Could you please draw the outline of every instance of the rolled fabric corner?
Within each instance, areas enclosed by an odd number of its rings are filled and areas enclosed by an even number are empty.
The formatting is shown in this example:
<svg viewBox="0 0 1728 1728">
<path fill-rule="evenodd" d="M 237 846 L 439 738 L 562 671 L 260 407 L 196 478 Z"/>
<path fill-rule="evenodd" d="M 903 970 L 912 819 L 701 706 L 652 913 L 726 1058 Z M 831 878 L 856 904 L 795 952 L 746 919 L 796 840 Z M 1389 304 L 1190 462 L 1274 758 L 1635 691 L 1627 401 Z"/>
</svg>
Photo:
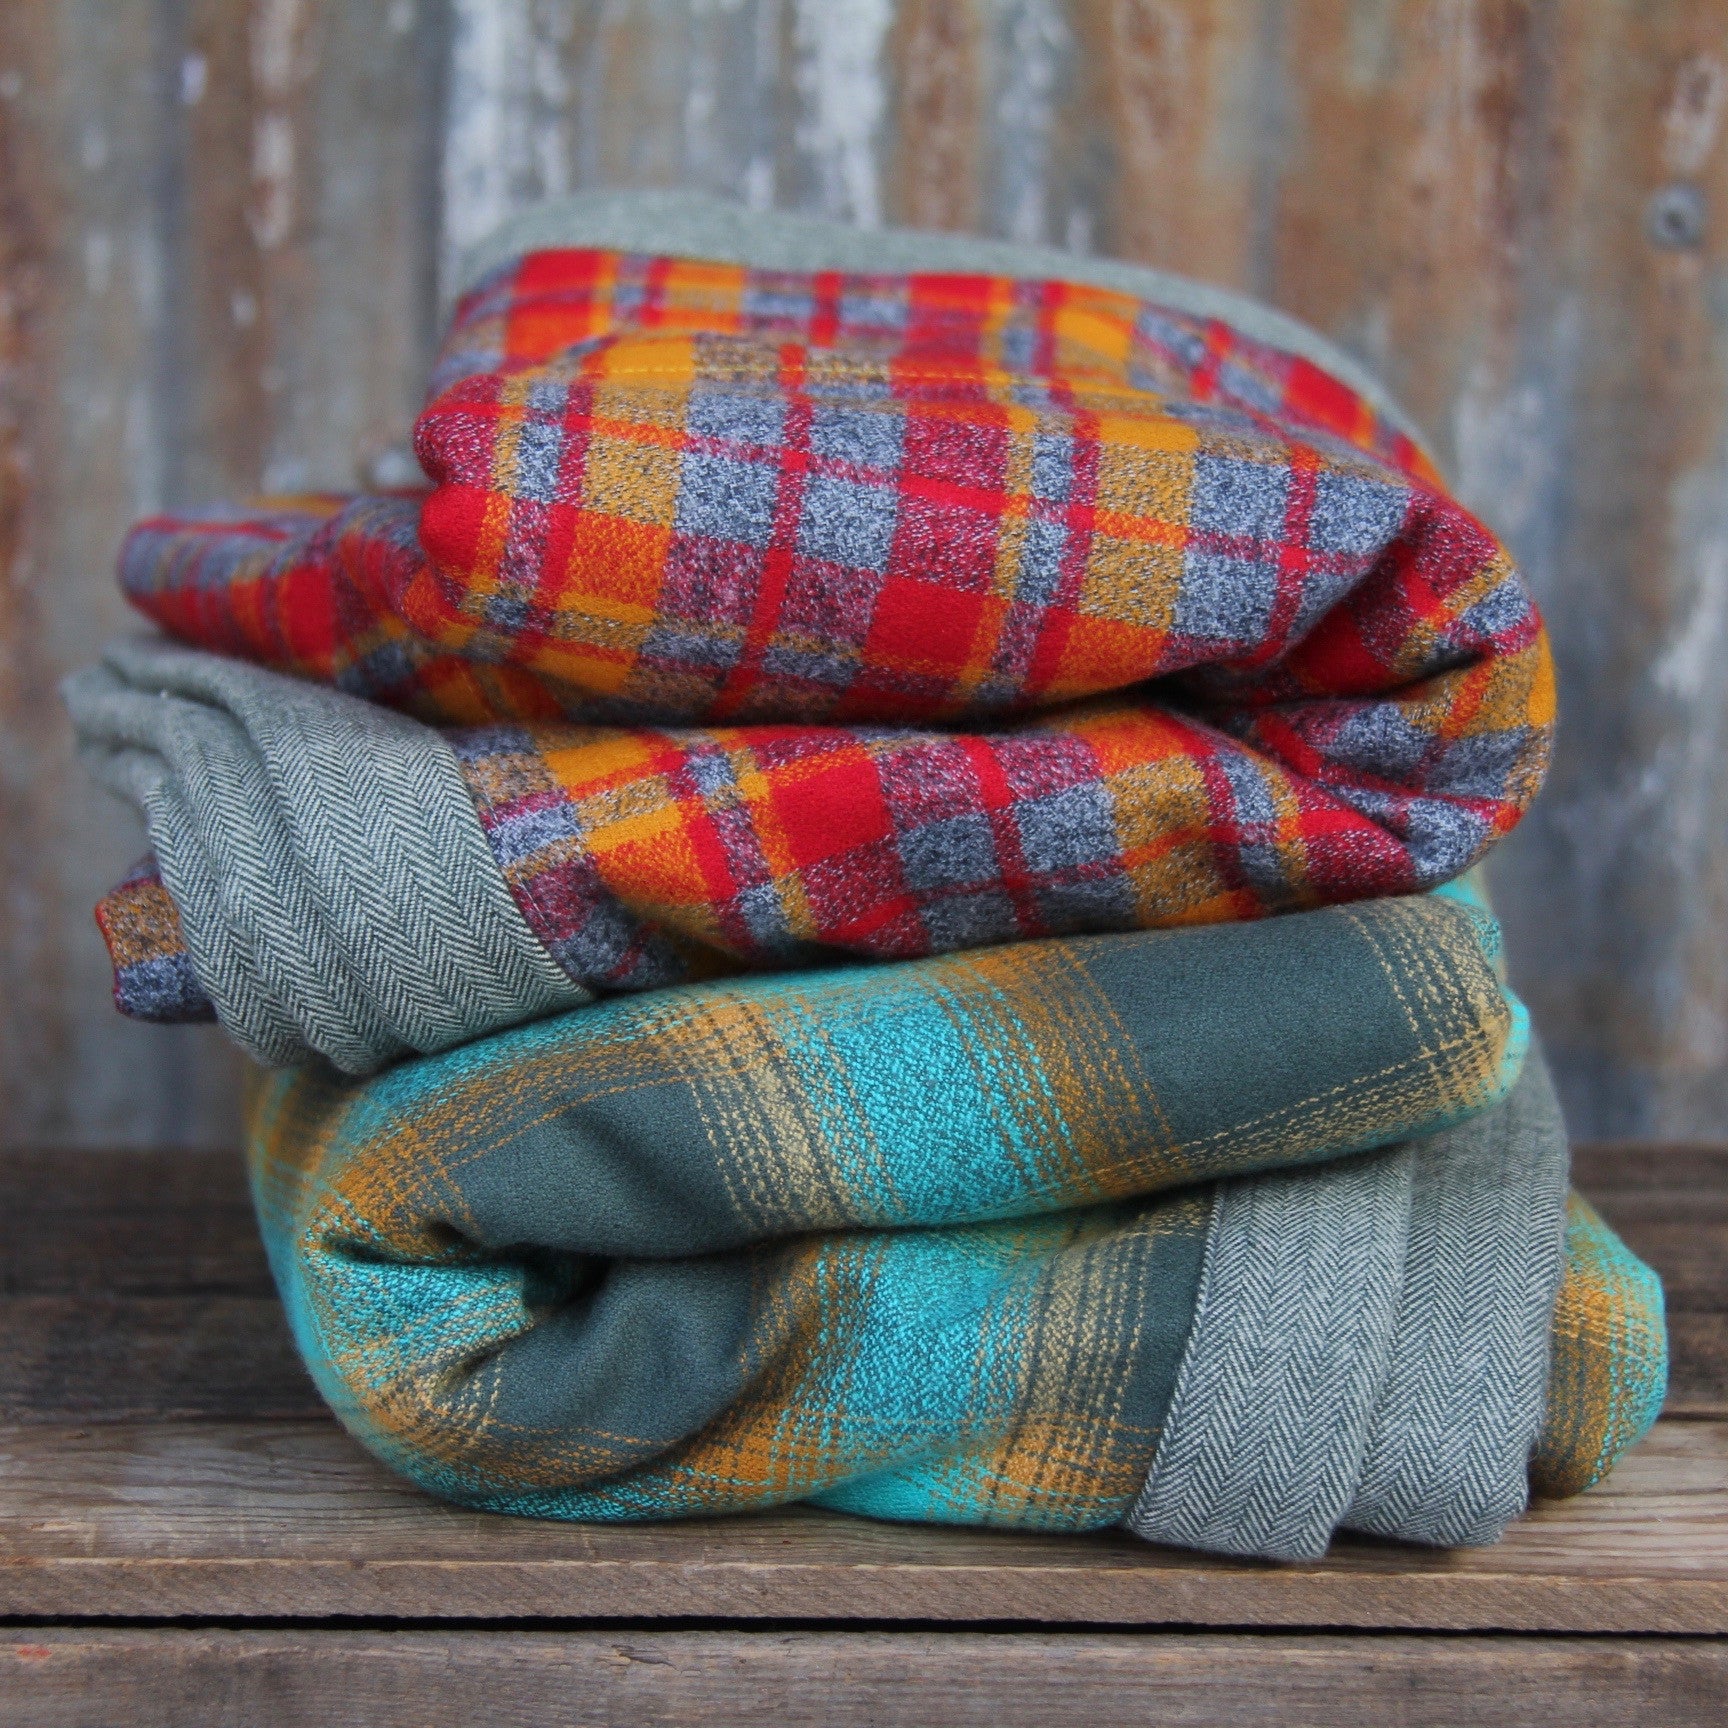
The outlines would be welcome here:
<svg viewBox="0 0 1728 1728">
<path fill-rule="evenodd" d="M 1518 1072 L 1511 1017 L 1471 921 L 1452 905 L 1416 899 L 1210 929 L 1041 942 L 896 965 L 722 981 L 609 999 L 354 1083 L 313 1067 L 261 1080 L 251 1114 L 252 1175 L 266 1239 L 302 1350 L 332 1406 L 367 1444 L 440 1494 L 500 1509 L 599 1519 L 694 1514 L 807 1499 L 886 1514 L 1075 1529 L 1120 1520 L 1145 1474 L 1189 1323 L 1217 1178 L 1303 1162 L 1336 1203 L 1354 1155 L 1495 1110 Z"/>
<path fill-rule="evenodd" d="M 1412 1143 L 1412 1200 L 1403 1289 L 1391 1339 L 1388 1367 L 1343 1528 L 1443 1547 L 1472 1546 L 1496 1541 L 1527 1504 L 1529 1459 L 1538 1442 L 1551 1375 L 1555 1300 L 1561 1284 L 1569 1157 L 1567 1133 L 1546 1061 L 1534 1050 L 1505 1106 L 1445 1136 Z"/>
<path fill-rule="evenodd" d="M 807 1501 L 871 1516 L 1074 1531 L 1130 1522 L 1156 1539 L 1293 1559 L 1319 1552 L 1340 1520 L 1419 1541 L 1487 1540 L 1522 1501 L 1526 1454 L 1542 1418 L 1566 1146 L 1537 1068 L 1466 1121 L 1442 1103 L 1457 1085 L 1433 1076 L 1411 1134 L 1364 1152 L 1359 1129 L 1389 1049 L 1346 1038 L 1331 1059 L 1268 1076 L 1200 1005 L 1222 976 L 1182 963 L 1179 938 L 1154 936 L 1053 943 L 892 967 L 717 983 L 611 1000 L 352 1083 L 315 1067 L 259 1078 L 248 1116 L 251 1177 L 270 1259 L 309 1370 L 342 1421 L 388 1464 L 443 1498 L 510 1513 L 604 1521 L 709 1515 Z M 1190 1530 L 1132 1515 L 1175 1452 L 1239 1504 Z M 1525 1273 L 1532 1293 L 1480 1342 L 1450 1337 L 1455 1312 Z M 1216 1300 L 1239 1249 L 1282 1242 L 1268 1300 Z M 1575 1415 L 1554 1386 L 1600 1367 L 1600 1336 L 1555 1337 L 1549 1421 Z M 1197 1350 L 1247 1372 L 1230 1398 L 1192 1370 Z M 1299 1134 L 1263 1132 L 1323 1089 L 1330 1101 Z M 1258 1433 L 1256 1470 L 1221 1470 Z M 1334 1019 L 1376 1011 L 1329 992 Z M 1014 1052 L 1010 1068 L 976 1068 L 995 1049 Z"/>
<path fill-rule="evenodd" d="M 1553 1309 L 1553 1354 L 1542 1433 L 1531 1460 L 1531 1491 L 1539 1497 L 1564 1499 L 1601 1481 L 1654 1424 L 1666 1396 L 1669 1362 L 1663 1287 L 1657 1275 L 1628 1249 L 1586 1199 L 1573 1192 L 1567 1205 L 1564 1273 Z"/>
<path fill-rule="evenodd" d="M 109 954 L 113 972 L 113 998 L 116 1008 L 128 1017 L 161 1024 L 204 1023 L 217 1019 L 215 1009 L 193 966 L 177 907 L 163 880 L 153 854 L 146 854 L 96 906 L 95 919 Z"/>
<path fill-rule="evenodd" d="M 103 664 L 72 675 L 62 687 L 85 761 L 99 780 L 143 811 L 193 974 L 225 1028 L 255 1059 L 268 1064 L 299 1063 L 319 1053 L 347 1072 L 366 1073 L 400 1054 L 444 1049 L 509 1021 L 582 1003 L 589 995 L 556 966 L 526 926 L 497 869 L 448 746 L 432 729 L 373 705 L 256 668 L 162 643 L 129 640 L 111 645 Z M 162 920 L 131 935 L 171 937 Z M 173 1006 L 185 1015 L 184 988 Z"/>
</svg>

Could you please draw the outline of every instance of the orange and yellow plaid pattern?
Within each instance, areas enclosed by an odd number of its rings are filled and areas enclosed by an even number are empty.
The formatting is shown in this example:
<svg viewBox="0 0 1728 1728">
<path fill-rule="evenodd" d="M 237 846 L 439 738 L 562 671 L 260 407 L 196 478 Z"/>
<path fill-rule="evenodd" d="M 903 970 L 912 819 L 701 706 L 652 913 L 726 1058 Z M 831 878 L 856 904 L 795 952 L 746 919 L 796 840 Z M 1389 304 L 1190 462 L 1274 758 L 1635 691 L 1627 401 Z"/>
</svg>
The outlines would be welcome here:
<svg viewBox="0 0 1728 1728">
<path fill-rule="evenodd" d="M 599 251 L 543 251 L 509 263 L 459 305 L 417 434 L 430 494 L 294 503 L 245 518 L 146 521 L 129 538 L 121 570 L 131 598 L 175 634 L 473 730 L 450 734 L 499 864 L 533 930 L 584 985 L 627 988 L 835 953 L 905 957 L 1021 937 L 1228 919 L 1426 888 L 1459 875 L 1518 821 L 1545 774 L 1553 719 L 1552 669 L 1542 622 L 1502 547 L 1438 486 L 1422 455 L 1355 394 L 1305 361 L 1165 308 L 1074 283 L 960 276 L 793 273 Z M 170 932 L 116 956 L 128 1011 L 190 1013 Z"/>
</svg>

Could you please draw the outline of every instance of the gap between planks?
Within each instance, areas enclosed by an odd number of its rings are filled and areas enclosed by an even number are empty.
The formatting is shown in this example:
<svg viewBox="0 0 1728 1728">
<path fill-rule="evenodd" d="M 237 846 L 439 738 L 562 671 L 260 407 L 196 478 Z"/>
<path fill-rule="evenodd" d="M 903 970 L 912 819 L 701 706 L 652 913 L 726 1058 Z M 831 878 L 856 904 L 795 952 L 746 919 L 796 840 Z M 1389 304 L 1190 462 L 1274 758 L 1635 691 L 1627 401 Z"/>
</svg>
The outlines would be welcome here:
<svg viewBox="0 0 1728 1728">
<path fill-rule="evenodd" d="M 1153 1548 L 1124 1535 L 1065 1537 L 894 1525 L 813 1512 L 665 1525 L 578 1526 L 473 1513 L 437 1504 L 392 1478 L 331 1423 L 182 1424 L 0 1430 L 0 1614 L 29 1618 L 625 1619 L 937 1621 L 1714 1634 L 1728 1632 L 1728 1422 L 1664 1422 L 1603 1486 L 1575 1500 L 1541 1505 L 1496 1547 L 1448 1553 L 1364 1540 L 1343 1540 L 1320 1565 L 1282 1566 L 1222 1560 Z"/>
</svg>

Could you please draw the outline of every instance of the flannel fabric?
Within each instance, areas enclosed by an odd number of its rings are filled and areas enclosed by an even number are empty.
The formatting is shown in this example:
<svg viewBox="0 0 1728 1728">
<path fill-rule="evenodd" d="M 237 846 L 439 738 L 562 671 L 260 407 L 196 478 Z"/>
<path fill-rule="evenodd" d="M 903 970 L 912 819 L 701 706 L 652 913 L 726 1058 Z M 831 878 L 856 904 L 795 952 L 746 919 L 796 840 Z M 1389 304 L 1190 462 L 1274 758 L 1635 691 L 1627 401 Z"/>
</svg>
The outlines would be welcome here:
<svg viewBox="0 0 1728 1728">
<path fill-rule="evenodd" d="M 963 276 L 803 274 L 576 248 L 530 254 L 504 267 L 461 302 L 417 437 L 435 488 L 425 496 L 312 501 L 235 520 L 156 519 L 135 529 L 122 556 L 122 583 L 143 611 L 183 639 L 320 679 L 440 722 L 564 720 L 636 727 L 701 722 L 955 724 L 1013 717 L 1094 697 L 1123 729 L 1156 730 L 1161 776 L 1206 788 L 1196 870 L 1179 915 L 1235 897 L 1255 911 L 1427 887 L 1465 868 L 1517 820 L 1542 780 L 1553 717 L 1551 666 L 1540 620 L 1502 548 L 1437 486 L 1417 448 L 1356 393 L 1303 360 L 1189 315 L 1084 284 Z M 1294 827 L 1301 858 L 1266 861 Z"/>
<path fill-rule="evenodd" d="M 214 1006 L 199 979 L 187 949 L 180 913 L 163 880 L 154 854 L 146 854 L 96 906 L 96 920 L 113 965 L 113 998 L 120 1011 L 137 1019 L 167 1023 L 207 1021 L 217 1018 Z"/>
<path fill-rule="evenodd" d="M 1664 1296 L 1656 1273 L 1634 1256 L 1587 1201 L 1573 1193 L 1568 1202 L 1565 1269 L 1554 1315 L 1555 1339 L 1548 1412 L 1531 1466 L 1532 1488 L 1539 1495 L 1557 1498 L 1577 1493 L 1606 1474 L 1616 1460 L 1647 1431 L 1659 1414 L 1667 1390 Z"/>
<path fill-rule="evenodd" d="M 526 920 L 560 964 L 590 989 L 639 988 L 735 969 L 803 963 L 836 951 L 874 958 L 906 958 L 1023 938 L 1227 921 L 1427 888 L 1464 870 L 1492 832 L 1441 799 L 1386 800 L 1372 817 L 1351 800 L 1187 716 L 1157 704 L 1103 701 L 987 734 L 829 726 L 662 730 L 498 726 L 449 735 L 481 822 Z"/>
<path fill-rule="evenodd" d="M 135 875 L 100 908 L 122 1010 L 155 1019 L 219 1015 L 261 1061 L 299 1060 L 315 1048 L 355 1072 L 407 1050 L 437 1049 L 395 1016 L 400 1032 L 378 1043 L 346 1010 L 313 1011 L 319 976 L 236 912 L 250 882 L 262 897 L 262 920 L 299 901 L 361 924 L 341 949 L 365 972 L 369 921 L 412 919 L 437 877 L 487 903 L 509 896 L 540 957 L 582 991 L 633 989 L 838 955 L 899 959 L 1029 937 L 1227 921 L 1412 889 L 1461 869 L 1483 837 L 1421 799 L 1408 844 L 1325 790 L 1194 720 L 1154 703 L 1102 699 L 985 734 L 830 726 L 684 729 L 504 725 L 439 733 L 340 693 L 215 656 L 142 642 L 114 644 L 103 668 L 77 675 L 66 688 L 87 756 L 96 764 L 152 756 L 147 788 L 116 767 L 100 770 L 116 789 L 147 807 L 154 840 L 174 853 L 167 905 L 156 877 Z M 393 787 L 412 787 L 423 830 L 445 835 L 440 857 L 390 852 L 405 868 L 345 869 L 356 835 L 374 834 L 392 807 Z M 564 1004 L 543 989 L 528 1001 L 463 972 L 498 1008 L 492 1019 L 461 1022 L 467 1037 Z M 414 948 L 428 977 L 452 985 L 441 946 Z M 254 1000 L 273 1000 L 272 1025 L 302 1030 L 266 1036 Z M 268 856 L 250 841 L 281 830 L 297 837 Z M 231 769 L 218 773 L 203 739 L 215 729 Z M 321 922 L 308 913 L 287 932 L 292 939 Z"/>
<path fill-rule="evenodd" d="M 437 1494 L 494 1510 L 594 1520 L 707 1514 L 809 1500 L 876 1516 L 1073 1529 L 1123 1522 L 1158 1453 L 1191 1332 L 1208 1246 L 1226 1217 L 1209 1184 L 1297 1161 L 1324 1177 L 1304 1215 L 1328 1240 L 1364 1147 L 1468 1129 L 1501 1109 L 1520 1054 L 1501 1036 L 1460 1038 L 1436 983 L 1483 953 L 1477 913 L 1432 899 L 1325 911 L 1251 926 L 1041 943 L 901 965 L 694 985 L 608 1001 L 350 1083 L 317 1066 L 262 1077 L 249 1110 L 253 1186 L 275 1274 L 312 1374 L 342 1420 L 385 1460 Z M 1405 1401 L 1446 1430 L 1471 1427 L 1481 1376 L 1431 1410 L 1422 1376 Z M 1249 964 L 1234 941 L 1289 945 L 1287 966 Z M 1572 1330 L 1561 1346 L 1601 1352 L 1608 1333 Z M 1405 1408 L 1391 1397 L 1369 1401 L 1399 1433 Z M 1613 1337 L 1659 1352 L 1660 1337 L 1621 1328 Z M 1592 1384 L 1617 1385 L 1613 1365 L 1590 1364 Z M 1540 1383 L 1519 1415 L 1534 1427 Z"/>
<path fill-rule="evenodd" d="M 1077 1529 L 1108 1524 L 1227 1553 L 1318 1555 L 1338 1526 L 1439 1543 L 1491 1540 L 1537 1488 L 1570 1493 L 1601 1474 L 1653 1419 L 1666 1364 L 1659 1286 L 1587 1210 L 1564 1211 L 1565 1131 L 1466 868 L 1521 816 L 1546 768 L 1553 694 L 1543 626 L 1501 547 L 1452 500 L 1377 389 L 1265 310 L 999 263 L 918 264 L 913 236 L 826 268 L 794 223 L 746 263 L 678 243 L 694 229 L 506 246 L 458 305 L 415 436 L 429 493 L 281 500 L 242 514 L 141 523 L 121 556 L 129 596 L 191 648 L 125 643 L 65 687 L 87 758 L 146 813 L 156 850 L 99 909 L 122 1006 L 158 1019 L 216 1014 L 263 1061 L 306 1065 L 258 1080 L 248 1114 L 253 1187 L 274 1271 L 311 1373 L 349 1427 L 432 1491 L 478 1506 L 580 1519 L 660 1517 L 809 1501 L 880 1516 Z M 737 978 L 844 956 L 908 962 Z"/>
<path fill-rule="evenodd" d="M 757 270 L 831 277 L 913 274 L 1027 281 L 1058 280 L 1110 291 L 1169 310 L 1208 329 L 1216 325 L 1276 356 L 1305 361 L 1354 390 L 1392 432 L 1420 441 L 1418 429 L 1376 376 L 1344 349 L 1294 318 L 1239 292 L 1160 269 L 1102 256 L 954 232 L 889 228 L 868 229 L 779 210 L 758 210 L 694 193 L 633 187 L 626 191 L 587 190 L 516 212 L 458 260 L 452 283 L 459 298 L 523 255 L 549 251 L 594 250 L 738 264 Z"/>
<path fill-rule="evenodd" d="M 167 518 L 141 524 L 121 560 L 125 588 L 152 617 L 193 640 L 339 679 L 441 718 L 519 717 L 522 685 L 466 690 L 423 662 L 439 652 L 524 670 L 578 717 L 683 721 L 719 718 L 957 719 L 1090 694 L 1202 666 L 1230 691 L 1288 658 L 1261 701 L 1375 691 L 1532 649 L 1540 628 L 1501 548 L 1444 493 L 1419 449 L 1355 393 L 1310 363 L 1174 311 L 1080 284 L 953 276 L 841 277 L 582 250 L 532 254 L 497 272 L 459 305 L 416 436 L 434 491 L 425 499 L 366 499 L 330 520 L 334 499 L 241 523 Z M 1324 614 L 1342 608 L 1322 643 L 1298 647 Z"/>
</svg>

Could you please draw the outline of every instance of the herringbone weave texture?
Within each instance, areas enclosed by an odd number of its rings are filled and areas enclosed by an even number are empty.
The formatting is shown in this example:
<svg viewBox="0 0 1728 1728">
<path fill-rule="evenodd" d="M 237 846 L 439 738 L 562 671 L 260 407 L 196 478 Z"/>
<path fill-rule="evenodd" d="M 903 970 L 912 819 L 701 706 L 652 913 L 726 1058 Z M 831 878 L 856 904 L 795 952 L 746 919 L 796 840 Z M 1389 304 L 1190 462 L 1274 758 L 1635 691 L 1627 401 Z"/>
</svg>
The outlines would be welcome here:
<svg viewBox="0 0 1728 1728">
<path fill-rule="evenodd" d="M 1504 1105 L 1452 1130 L 1347 1163 L 1229 1182 L 1220 1195 L 1190 1339 L 1155 1464 L 1129 1521 L 1142 1536 L 1179 1545 L 1294 1560 L 1318 1558 L 1337 1526 L 1450 1547 L 1493 1541 L 1527 1503 L 1527 1462 L 1539 1435 L 1560 1280 L 1568 1142 L 1544 1062 L 1534 1056 Z M 1650 1363 L 1655 1333 L 1619 1359 Z M 1603 1366 L 1614 1351 L 1575 1352 Z"/>
<path fill-rule="evenodd" d="M 98 913 L 122 963 L 116 982 L 186 1014 L 211 1002 L 230 1032 L 261 1062 L 294 1062 L 318 1052 L 349 1071 L 365 1072 L 403 1053 L 442 1049 L 495 1026 L 577 1005 L 588 998 L 533 938 L 498 872 L 448 747 L 437 733 L 386 709 L 240 663 L 164 644 L 122 642 L 63 686 L 87 762 L 100 779 L 144 811 L 177 915 L 172 920 L 152 877 L 135 874 Z"/>
</svg>

